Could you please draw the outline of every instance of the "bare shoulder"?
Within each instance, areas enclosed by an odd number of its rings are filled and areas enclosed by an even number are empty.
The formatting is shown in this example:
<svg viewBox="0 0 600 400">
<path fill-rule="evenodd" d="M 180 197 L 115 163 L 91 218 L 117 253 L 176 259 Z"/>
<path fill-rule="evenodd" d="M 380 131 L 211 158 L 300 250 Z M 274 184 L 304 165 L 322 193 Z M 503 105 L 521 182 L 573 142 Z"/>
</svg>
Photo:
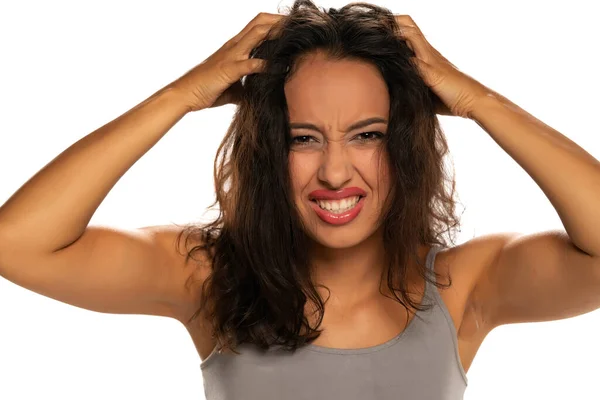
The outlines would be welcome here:
<svg viewBox="0 0 600 400">
<path fill-rule="evenodd" d="M 186 326 L 188 320 L 196 311 L 200 306 L 200 298 L 201 288 L 205 280 L 210 274 L 212 267 L 210 260 L 204 251 L 196 251 L 191 254 L 191 258 L 188 254 L 194 247 L 204 245 L 203 240 L 195 235 L 189 235 L 184 231 L 184 227 L 173 224 L 163 225 L 145 227 L 144 229 L 152 232 L 156 236 L 156 241 L 170 257 L 172 261 L 173 273 L 179 275 L 180 289 L 180 297 L 177 302 L 176 309 L 177 315 L 174 317 Z"/>
</svg>

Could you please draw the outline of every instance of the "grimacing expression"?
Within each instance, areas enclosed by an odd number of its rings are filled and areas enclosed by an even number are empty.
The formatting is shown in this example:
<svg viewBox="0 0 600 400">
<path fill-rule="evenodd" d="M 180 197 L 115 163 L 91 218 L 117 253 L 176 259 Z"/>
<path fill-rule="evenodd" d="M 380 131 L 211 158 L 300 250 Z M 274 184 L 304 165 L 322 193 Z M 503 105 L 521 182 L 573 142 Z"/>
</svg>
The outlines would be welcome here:
<svg viewBox="0 0 600 400">
<path fill-rule="evenodd" d="M 287 103 L 292 141 L 288 161 L 294 199 L 308 236 L 323 246 L 339 249 L 355 246 L 374 234 L 379 228 L 384 201 L 390 187 L 387 154 L 381 139 L 387 132 L 390 101 L 387 86 L 377 67 L 367 62 L 353 59 L 331 60 L 323 53 L 318 51 L 307 55 L 300 60 L 290 79 L 285 85 L 284 90 Z M 315 190 L 324 189 L 332 191 L 352 187 L 362 189 L 365 194 L 360 196 L 358 215 L 343 224 L 328 223 L 321 216 L 329 210 L 335 213 L 352 206 L 358 197 L 353 196 L 342 202 L 338 201 L 323 202 L 312 200 Z M 369 118 L 373 120 L 357 128 L 350 127 Z"/>
</svg>

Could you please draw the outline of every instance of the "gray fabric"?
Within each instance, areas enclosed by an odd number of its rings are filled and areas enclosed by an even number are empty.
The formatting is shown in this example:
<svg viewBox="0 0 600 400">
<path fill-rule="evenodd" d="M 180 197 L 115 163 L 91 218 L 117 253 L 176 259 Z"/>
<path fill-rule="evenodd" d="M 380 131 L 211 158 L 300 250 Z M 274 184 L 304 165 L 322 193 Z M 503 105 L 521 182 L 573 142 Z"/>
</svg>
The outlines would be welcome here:
<svg viewBox="0 0 600 400">
<path fill-rule="evenodd" d="M 306 400 L 329 399 L 360 400 L 387 400 L 412 399 L 458 400 L 463 398 L 468 381 L 459 359 L 456 332 L 452 319 L 436 287 L 427 281 L 424 301 L 433 302 L 435 306 L 428 311 L 418 312 L 401 334 L 383 344 L 362 349 L 333 349 L 309 344 L 293 353 L 274 347 L 265 352 L 247 343 L 238 347 L 239 355 L 214 351 L 200 364 L 203 377 L 206 400 Z M 427 267 L 433 269 L 435 256 L 442 247 L 434 245 L 427 256 Z"/>
</svg>

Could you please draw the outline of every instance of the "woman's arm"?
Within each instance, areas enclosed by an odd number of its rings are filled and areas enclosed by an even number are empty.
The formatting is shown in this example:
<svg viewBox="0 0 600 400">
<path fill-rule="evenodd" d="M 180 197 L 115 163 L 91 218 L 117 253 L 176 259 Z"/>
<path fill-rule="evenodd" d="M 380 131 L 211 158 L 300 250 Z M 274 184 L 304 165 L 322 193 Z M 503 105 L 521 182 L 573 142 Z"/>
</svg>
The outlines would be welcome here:
<svg viewBox="0 0 600 400">
<path fill-rule="evenodd" d="M 13 194 L 0 208 L 0 236 L 3 248 L 9 243 L 25 250 L 40 252 L 50 252 L 66 247 L 82 236 L 93 214 L 112 188 L 131 166 L 161 139 L 171 127 L 187 113 L 188 109 L 179 93 L 168 85 L 122 115 L 77 141 L 46 165 Z"/>
</svg>

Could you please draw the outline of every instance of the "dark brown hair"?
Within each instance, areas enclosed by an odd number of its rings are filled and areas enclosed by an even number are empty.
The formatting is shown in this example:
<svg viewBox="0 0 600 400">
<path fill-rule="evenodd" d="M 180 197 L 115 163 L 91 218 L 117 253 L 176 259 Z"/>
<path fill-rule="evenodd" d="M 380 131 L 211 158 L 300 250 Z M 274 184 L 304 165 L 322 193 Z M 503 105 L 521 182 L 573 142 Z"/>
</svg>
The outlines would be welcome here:
<svg viewBox="0 0 600 400">
<path fill-rule="evenodd" d="M 284 84 L 293 73 L 295 63 L 307 53 L 322 50 L 332 59 L 352 59 L 366 61 L 377 67 L 388 87 L 390 99 L 390 117 L 383 145 L 390 161 L 392 185 L 381 220 L 388 263 L 386 267 L 387 284 L 396 299 L 407 308 L 420 310 L 429 308 L 415 303 L 407 296 L 406 267 L 410 258 L 419 266 L 418 274 L 438 287 L 445 286 L 431 277 L 417 252 L 419 246 L 426 244 L 448 245 L 442 236 L 445 231 L 453 244 L 453 229 L 460 224 L 455 213 L 455 182 L 446 175 L 443 160 L 449 149 L 435 113 L 435 96 L 422 80 L 411 58 L 415 54 L 398 35 L 399 29 L 390 10 L 365 3 L 353 3 L 339 9 L 320 9 L 308 0 L 296 0 L 282 22 L 282 29 L 275 38 L 265 41 L 252 51 L 251 56 L 267 60 L 266 71 L 243 78 L 244 94 L 215 158 L 216 201 L 210 206 L 219 205 L 219 217 L 209 224 L 188 224 L 182 232 L 194 239 L 196 244 L 186 255 L 186 261 L 197 251 L 203 251 L 211 264 L 211 272 L 202 285 L 202 301 L 190 321 L 198 317 L 204 307 L 214 335 L 221 347 L 233 350 L 241 343 L 251 343 L 264 350 L 276 344 L 291 351 L 318 338 L 324 311 L 324 303 L 309 277 L 308 240 L 292 197 L 288 163 L 290 143 Z M 303 309 L 309 297 L 318 306 L 319 317 L 317 327 L 311 327 Z"/>
</svg>

